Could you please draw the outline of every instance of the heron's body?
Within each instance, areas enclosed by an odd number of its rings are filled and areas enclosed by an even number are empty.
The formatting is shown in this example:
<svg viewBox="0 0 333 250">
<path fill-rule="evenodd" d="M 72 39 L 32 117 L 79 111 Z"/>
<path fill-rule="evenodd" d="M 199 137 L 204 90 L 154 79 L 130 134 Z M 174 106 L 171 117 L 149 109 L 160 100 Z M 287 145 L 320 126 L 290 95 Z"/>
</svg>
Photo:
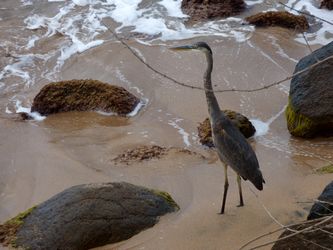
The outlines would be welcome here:
<svg viewBox="0 0 333 250">
<path fill-rule="evenodd" d="M 229 166 L 238 174 L 238 183 L 240 199 L 240 206 L 243 206 L 243 200 L 241 186 L 241 181 L 240 177 L 253 183 L 257 189 L 262 190 L 264 181 L 262 174 L 259 168 L 259 164 L 256 156 L 252 148 L 246 140 L 242 133 L 239 130 L 221 110 L 213 91 L 211 80 L 211 75 L 213 67 L 213 61 L 212 52 L 209 46 L 206 43 L 200 42 L 193 45 L 176 47 L 172 49 L 181 50 L 196 49 L 205 53 L 208 65 L 204 77 L 204 85 L 210 120 L 211 124 L 213 141 L 219 157 L 221 161 L 225 164 L 225 182 L 223 200 L 221 213 L 224 213 L 225 204 L 228 187 L 227 166 Z"/>
</svg>

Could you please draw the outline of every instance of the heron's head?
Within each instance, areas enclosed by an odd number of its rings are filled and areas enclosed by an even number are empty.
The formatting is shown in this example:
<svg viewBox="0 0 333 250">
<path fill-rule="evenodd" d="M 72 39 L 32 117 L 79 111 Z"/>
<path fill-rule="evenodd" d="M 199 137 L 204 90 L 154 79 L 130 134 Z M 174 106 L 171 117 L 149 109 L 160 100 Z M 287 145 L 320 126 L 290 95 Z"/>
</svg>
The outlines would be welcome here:
<svg viewBox="0 0 333 250">
<path fill-rule="evenodd" d="M 169 49 L 177 51 L 190 50 L 198 50 L 204 52 L 205 54 L 208 53 L 211 55 L 212 55 L 212 51 L 210 47 L 209 47 L 207 43 L 203 42 L 198 42 L 191 45 L 187 45 L 172 47 Z"/>
</svg>

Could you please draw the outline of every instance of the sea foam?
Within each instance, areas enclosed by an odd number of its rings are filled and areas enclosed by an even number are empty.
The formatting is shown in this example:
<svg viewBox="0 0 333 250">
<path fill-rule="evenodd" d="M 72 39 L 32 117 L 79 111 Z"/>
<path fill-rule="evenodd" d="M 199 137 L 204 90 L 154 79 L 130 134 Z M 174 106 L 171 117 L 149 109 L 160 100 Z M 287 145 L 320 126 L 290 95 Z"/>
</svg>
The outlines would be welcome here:
<svg viewBox="0 0 333 250">
<path fill-rule="evenodd" d="M 308 0 L 304 0 L 300 1 L 296 0 L 289 0 L 287 5 L 303 12 L 308 12 L 312 15 L 316 16 L 333 23 L 333 16 L 332 11 L 325 9 L 320 9 L 314 5 L 316 1 Z M 306 36 L 310 45 L 318 44 L 325 45 L 333 40 L 333 25 L 318 19 L 315 21 L 321 24 L 320 30 L 313 32 L 309 32 L 305 33 Z M 302 35 L 297 35 L 296 41 L 305 44 L 307 44 Z M 296 11 L 291 11 L 295 14 L 300 14 Z M 286 10 L 290 11 L 289 9 Z"/>
</svg>

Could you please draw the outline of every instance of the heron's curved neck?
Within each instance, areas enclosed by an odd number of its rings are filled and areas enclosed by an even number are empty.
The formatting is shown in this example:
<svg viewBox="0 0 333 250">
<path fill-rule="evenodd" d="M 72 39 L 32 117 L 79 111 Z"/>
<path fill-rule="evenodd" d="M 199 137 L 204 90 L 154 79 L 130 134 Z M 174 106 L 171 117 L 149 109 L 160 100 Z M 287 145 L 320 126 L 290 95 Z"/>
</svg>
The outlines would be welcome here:
<svg viewBox="0 0 333 250">
<path fill-rule="evenodd" d="M 213 68 L 213 58 L 211 53 L 206 52 L 205 55 L 206 55 L 207 63 L 207 67 L 206 71 L 204 75 L 204 86 L 208 108 L 209 113 L 212 123 L 215 119 L 215 118 L 219 117 L 221 112 L 219 105 L 215 96 L 213 90 L 211 79 L 211 75 Z"/>
</svg>

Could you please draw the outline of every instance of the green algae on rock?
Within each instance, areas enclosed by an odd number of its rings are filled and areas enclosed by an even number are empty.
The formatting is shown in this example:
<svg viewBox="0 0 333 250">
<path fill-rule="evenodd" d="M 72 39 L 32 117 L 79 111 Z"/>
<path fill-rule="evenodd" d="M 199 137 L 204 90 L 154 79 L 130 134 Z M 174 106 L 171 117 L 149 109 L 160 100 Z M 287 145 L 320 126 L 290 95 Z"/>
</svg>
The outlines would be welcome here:
<svg viewBox="0 0 333 250">
<path fill-rule="evenodd" d="M 328 165 L 320 168 L 315 171 L 318 173 L 324 174 L 329 173 L 333 173 L 333 164 L 329 165 Z"/>
<path fill-rule="evenodd" d="M 307 117 L 301 114 L 296 113 L 293 108 L 291 103 L 289 99 L 288 105 L 285 112 L 287 121 L 287 126 L 290 133 L 291 134 L 295 136 L 308 138 L 313 136 L 315 132 L 317 127 L 316 123 Z"/>
<path fill-rule="evenodd" d="M 35 206 L 25 211 L 18 214 L 18 215 L 11 219 L 7 221 L 2 225 L 0 225 L 0 242 L 3 246 L 7 246 L 16 247 L 16 234 L 20 227 L 21 226 L 23 225 L 24 221 L 24 219 L 36 208 Z"/>
<path fill-rule="evenodd" d="M 302 15 L 295 15 L 286 11 L 270 11 L 266 12 L 258 13 L 256 14 L 248 17 L 247 16 L 245 20 L 251 24 L 261 27 L 268 26 L 279 26 L 281 27 L 293 29 L 301 31 L 306 31 L 309 27 L 309 25 L 307 19 Z"/>
<path fill-rule="evenodd" d="M 256 130 L 252 124 L 248 119 L 248 118 L 241 114 L 234 111 L 229 110 L 225 110 L 223 111 L 233 123 L 236 127 L 238 127 L 242 134 L 247 138 L 251 137 L 255 134 Z M 200 143 L 206 146 L 210 147 L 214 147 L 212 136 L 211 126 L 210 123 L 209 118 L 206 118 L 203 122 L 199 124 L 198 129 L 198 135 L 200 139 Z"/>
<path fill-rule="evenodd" d="M 292 78 L 290 86 L 288 106 L 286 110 L 287 125 L 290 133 L 295 136 L 304 137 L 308 138 L 318 136 L 333 136 L 333 130 L 333 58 L 329 58 L 333 55 L 333 41 L 301 59 L 297 64 L 294 71 L 295 76 Z M 306 71 L 300 74 L 295 74 L 298 72 L 306 70 Z M 324 61 L 319 64 L 315 64 L 319 61 L 317 60 Z"/>
<path fill-rule="evenodd" d="M 33 112 L 38 112 L 42 115 L 47 115 L 60 112 L 77 111 L 99 111 L 116 113 L 118 115 L 125 115 L 133 111 L 140 101 L 137 97 L 130 93 L 122 87 L 115 86 L 95 80 L 89 79 L 82 80 L 70 80 L 50 83 L 43 87 L 34 99 L 31 110 Z"/>
<path fill-rule="evenodd" d="M 174 200 L 169 193 L 168 193 L 164 191 L 154 190 L 156 189 L 151 189 L 152 192 L 157 195 L 161 197 L 172 206 L 177 210 L 181 209 L 180 208 L 179 206 Z"/>
</svg>

